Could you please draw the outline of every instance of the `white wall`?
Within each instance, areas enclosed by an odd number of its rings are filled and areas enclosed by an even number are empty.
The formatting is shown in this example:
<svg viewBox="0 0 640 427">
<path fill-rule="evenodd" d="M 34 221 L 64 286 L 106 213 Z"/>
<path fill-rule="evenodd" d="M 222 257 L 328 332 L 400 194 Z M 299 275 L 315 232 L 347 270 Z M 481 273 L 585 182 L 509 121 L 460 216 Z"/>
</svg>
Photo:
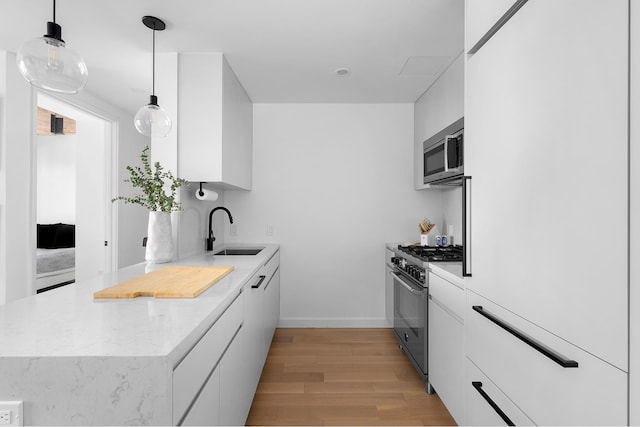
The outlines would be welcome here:
<svg viewBox="0 0 640 427">
<path fill-rule="evenodd" d="M 29 207 L 32 187 L 30 168 L 32 162 L 31 139 L 32 113 L 35 102 L 29 85 L 18 72 L 15 60 L 15 54 L 0 51 L 0 304 L 28 296 L 30 279 L 35 269 L 35 262 L 30 251 L 30 239 L 35 244 L 35 228 L 32 224 L 36 219 L 30 215 Z"/>
<path fill-rule="evenodd" d="M 395 241 L 416 241 L 418 237 L 417 223 L 424 215 L 435 221 L 441 221 L 441 198 L 439 194 L 413 190 L 413 104 L 254 104 L 254 125 L 253 188 L 251 192 L 225 191 L 225 204 L 231 211 L 238 226 L 238 237 L 225 236 L 226 242 L 275 242 L 281 244 L 281 326 L 360 326 L 387 327 L 385 304 L 384 243 Z M 267 236 L 268 224 L 273 228 L 273 236 Z"/>
<path fill-rule="evenodd" d="M 60 222 L 70 224 L 76 224 L 76 147 L 77 135 L 56 135 L 46 136 L 40 135 L 36 136 L 37 166 L 37 207 L 36 220 L 38 224 L 51 224 Z"/>
</svg>

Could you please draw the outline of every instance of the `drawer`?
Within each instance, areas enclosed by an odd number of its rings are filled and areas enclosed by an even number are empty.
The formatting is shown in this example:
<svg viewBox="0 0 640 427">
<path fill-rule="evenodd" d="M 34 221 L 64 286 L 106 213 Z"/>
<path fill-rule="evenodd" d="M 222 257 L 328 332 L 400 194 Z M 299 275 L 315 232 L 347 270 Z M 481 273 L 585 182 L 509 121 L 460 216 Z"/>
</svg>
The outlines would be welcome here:
<svg viewBox="0 0 640 427">
<path fill-rule="evenodd" d="M 181 419 L 209 375 L 218 362 L 227 347 L 232 340 L 243 321 L 243 299 L 244 293 L 241 293 L 189 352 L 186 356 L 176 367 L 173 372 L 173 424 L 176 425 Z"/>
<path fill-rule="evenodd" d="M 435 303 L 442 307 L 455 317 L 460 323 L 464 323 L 465 303 L 466 299 L 464 290 L 458 286 L 444 279 L 430 271 L 428 280 L 429 288 L 429 296 Z"/>
<path fill-rule="evenodd" d="M 471 291 L 467 291 L 467 302 L 465 323 L 467 357 L 489 378 L 536 424 L 549 425 L 619 425 L 627 423 L 627 374 L 613 366 L 508 311 Z M 549 357 L 553 355 L 577 362 L 578 367 L 563 367 Z M 539 351 L 515 335 L 520 335 L 542 348 Z M 499 322 L 514 330 L 512 334 L 494 322 Z M 495 320 L 490 320 L 472 307 L 481 307 L 481 311 Z"/>
<path fill-rule="evenodd" d="M 501 392 L 495 384 L 474 365 L 471 361 L 467 359 L 466 379 L 464 388 L 465 392 L 466 405 L 465 410 L 465 425 L 488 426 L 513 425 L 535 425 L 505 394 Z"/>
</svg>

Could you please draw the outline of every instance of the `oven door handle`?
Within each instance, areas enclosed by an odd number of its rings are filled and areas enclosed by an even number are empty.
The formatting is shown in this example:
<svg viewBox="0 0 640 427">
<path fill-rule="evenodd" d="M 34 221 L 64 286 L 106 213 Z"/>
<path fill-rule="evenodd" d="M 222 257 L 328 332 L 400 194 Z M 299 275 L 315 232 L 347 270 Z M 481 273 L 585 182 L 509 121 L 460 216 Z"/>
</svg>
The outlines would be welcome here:
<svg viewBox="0 0 640 427">
<path fill-rule="evenodd" d="M 424 296 L 425 292 L 417 290 L 406 282 L 403 279 L 398 273 L 394 272 L 390 273 L 398 280 L 400 284 L 410 292 L 415 295 L 422 296 Z"/>
</svg>

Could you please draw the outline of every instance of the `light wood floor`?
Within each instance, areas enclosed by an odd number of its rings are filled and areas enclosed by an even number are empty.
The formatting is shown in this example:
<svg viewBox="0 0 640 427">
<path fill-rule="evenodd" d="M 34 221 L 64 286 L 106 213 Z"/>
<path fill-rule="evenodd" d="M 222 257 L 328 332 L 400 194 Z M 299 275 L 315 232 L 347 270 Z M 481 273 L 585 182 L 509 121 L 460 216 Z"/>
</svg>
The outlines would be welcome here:
<svg viewBox="0 0 640 427">
<path fill-rule="evenodd" d="M 436 394 L 426 395 L 424 385 L 411 363 L 397 345 L 391 329 L 280 329 L 276 331 L 246 425 L 344 425 L 455 425 L 454 421 Z"/>
</svg>

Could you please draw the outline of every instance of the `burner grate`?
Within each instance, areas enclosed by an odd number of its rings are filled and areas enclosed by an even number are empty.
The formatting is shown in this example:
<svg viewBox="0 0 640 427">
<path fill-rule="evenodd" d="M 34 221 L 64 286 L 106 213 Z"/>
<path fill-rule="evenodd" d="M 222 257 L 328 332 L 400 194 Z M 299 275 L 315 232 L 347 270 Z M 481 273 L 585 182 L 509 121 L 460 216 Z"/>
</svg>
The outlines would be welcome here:
<svg viewBox="0 0 640 427">
<path fill-rule="evenodd" d="M 463 247 L 459 245 L 443 247 L 412 245 L 398 245 L 398 249 L 423 261 L 433 262 L 450 261 L 462 261 L 463 257 Z"/>
</svg>

